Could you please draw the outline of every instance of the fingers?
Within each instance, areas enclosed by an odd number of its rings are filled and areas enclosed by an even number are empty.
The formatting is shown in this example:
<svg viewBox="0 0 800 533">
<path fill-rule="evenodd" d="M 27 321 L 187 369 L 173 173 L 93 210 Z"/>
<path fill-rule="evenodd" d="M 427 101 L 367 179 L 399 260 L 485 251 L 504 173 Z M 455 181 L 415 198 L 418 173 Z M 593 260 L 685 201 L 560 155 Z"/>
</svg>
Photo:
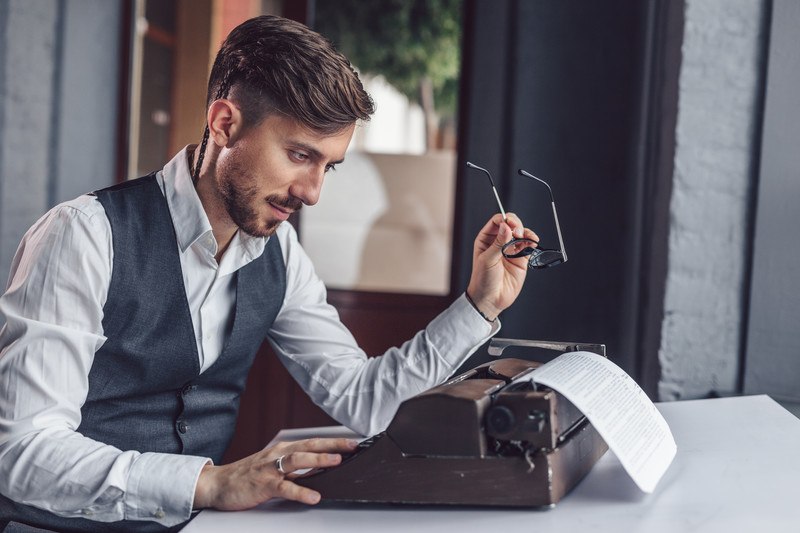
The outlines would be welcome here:
<svg viewBox="0 0 800 533">
<path fill-rule="evenodd" d="M 492 244 L 496 244 L 500 246 L 512 238 L 510 236 L 511 230 L 508 224 L 503 218 L 501 214 L 496 214 L 488 221 L 480 231 L 475 242 L 477 249 L 481 251 L 486 249 Z"/>
<path fill-rule="evenodd" d="M 301 452 L 293 452 L 282 456 L 281 465 L 284 473 L 290 473 L 300 469 L 325 468 L 335 466 L 341 463 L 341 455 L 329 453 Z M 274 464 L 277 471 L 277 459 Z"/>
<path fill-rule="evenodd" d="M 286 479 L 284 479 L 277 482 L 273 490 L 275 497 L 296 501 L 310 505 L 316 504 L 320 501 L 321 497 L 320 493 L 311 489 L 296 484 Z"/>
<path fill-rule="evenodd" d="M 358 441 L 345 438 L 316 438 L 296 441 L 280 442 L 270 449 L 264 450 L 270 457 L 281 457 L 280 464 L 283 473 L 290 474 L 299 470 L 319 469 L 338 465 L 341 461 L 341 453 L 349 453 L 355 450 L 358 445 Z M 273 459 L 274 465 L 278 471 L 278 459 Z M 298 477 L 297 473 L 286 477 L 292 479 Z"/>
<path fill-rule="evenodd" d="M 494 215 L 485 225 L 481 230 L 476 240 L 476 252 L 481 253 L 485 251 L 493 249 L 498 252 L 506 244 L 514 238 L 526 238 L 538 243 L 539 239 L 535 232 L 525 227 L 517 215 L 513 213 L 507 213 L 505 220 L 501 214 Z"/>
<path fill-rule="evenodd" d="M 506 223 L 509 227 L 514 238 L 527 238 L 538 242 L 539 238 L 532 230 L 525 228 L 522 222 L 516 214 L 512 213 L 507 213 Z"/>
<path fill-rule="evenodd" d="M 291 451 L 301 451 L 322 453 L 326 452 L 333 453 L 348 453 L 353 451 L 358 445 L 358 441 L 346 438 L 314 438 L 295 441 L 278 443 L 274 449 L 280 451 L 280 453 L 287 453 Z"/>
<path fill-rule="evenodd" d="M 523 238 L 525 238 L 534 241 L 537 245 L 539 241 L 539 238 L 537 234 L 531 230 L 527 228 L 525 228 L 523 234 Z"/>
<path fill-rule="evenodd" d="M 351 439 L 328 439 L 319 438 L 278 444 L 271 450 L 272 454 L 282 452 L 280 463 L 285 476 L 278 469 L 278 463 L 277 458 L 272 464 L 280 477 L 275 478 L 275 483 L 272 489 L 274 496 L 313 505 L 319 502 L 321 497 L 319 493 L 313 490 L 296 484 L 290 481 L 299 477 L 293 471 L 326 468 L 340 465 L 342 458 L 340 454 L 330 452 L 351 452 L 357 446 L 358 442 Z"/>
<path fill-rule="evenodd" d="M 342 460 L 340 453 L 352 452 L 357 447 L 357 442 L 349 439 L 312 439 L 298 442 L 283 442 L 230 464 L 217 467 L 209 465 L 201 471 L 195 492 L 194 506 L 198 508 L 211 507 L 221 510 L 239 510 L 248 509 L 277 496 L 310 504 L 314 504 L 320 501 L 320 495 L 315 491 L 300 486 L 292 482 L 298 475 L 292 472 L 333 467 L 340 464 Z"/>
</svg>

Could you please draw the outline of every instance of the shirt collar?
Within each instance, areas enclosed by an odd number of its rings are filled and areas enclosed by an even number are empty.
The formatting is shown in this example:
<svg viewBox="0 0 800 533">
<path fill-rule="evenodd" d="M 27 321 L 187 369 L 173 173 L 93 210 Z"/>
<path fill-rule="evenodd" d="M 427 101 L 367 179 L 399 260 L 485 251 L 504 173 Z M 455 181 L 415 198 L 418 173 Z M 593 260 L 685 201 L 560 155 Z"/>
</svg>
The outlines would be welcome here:
<svg viewBox="0 0 800 533">
<path fill-rule="evenodd" d="M 163 169 L 164 192 L 172 217 L 178 244 L 183 254 L 196 242 L 215 256 L 217 251 L 217 244 L 214 238 L 211 225 L 194 186 L 189 168 L 187 156 L 190 145 L 181 150 Z M 233 252 L 234 257 L 241 258 L 236 261 L 238 268 L 258 257 L 263 253 L 268 237 L 254 237 L 238 230 L 226 252 Z"/>
</svg>

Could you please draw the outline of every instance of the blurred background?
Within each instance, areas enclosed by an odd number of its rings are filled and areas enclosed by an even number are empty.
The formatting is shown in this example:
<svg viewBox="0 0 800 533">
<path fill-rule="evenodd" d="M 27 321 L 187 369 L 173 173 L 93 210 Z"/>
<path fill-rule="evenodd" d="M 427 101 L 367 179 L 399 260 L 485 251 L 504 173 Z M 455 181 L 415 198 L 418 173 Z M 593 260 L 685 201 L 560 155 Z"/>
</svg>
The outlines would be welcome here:
<svg viewBox="0 0 800 533">
<path fill-rule="evenodd" d="M 469 279 L 473 238 L 497 208 L 485 176 L 465 168 L 467 159 L 492 171 L 502 201 L 554 248 L 557 240 L 546 188 L 515 173 L 520 167 L 548 181 L 553 189 L 569 261 L 558 268 L 531 272 L 518 302 L 502 315 L 502 337 L 606 343 L 609 357 L 632 375 L 655 401 L 766 393 L 795 410 L 800 400 L 800 255 L 792 236 L 800 224 L 800 2 L 789 0 L 313 0 L 0 0 L 0 275 L 6 275 L 22 233 L 50 207 L 78 195 L 157 170 L 186 144 L 199 142 L 204 124 L 206 82 L 217 48 L 230 30 L 248 17 L 270 12 L 300 21 L 325 34 L 351 59 L 378 105 L 374 120 L 359 126 L 345 163 L 325 181 L 321 202 L 292 221 L 329 290 L 329 298 L 370 356 L 405 341 L 463 292 Z M 259 448 L 280 428 L 332 423 L 303 396 L 265 346 L 249 381 L 231 459 Z M 488 359 L 482 348 L 467 365 Z"/>
</svg>

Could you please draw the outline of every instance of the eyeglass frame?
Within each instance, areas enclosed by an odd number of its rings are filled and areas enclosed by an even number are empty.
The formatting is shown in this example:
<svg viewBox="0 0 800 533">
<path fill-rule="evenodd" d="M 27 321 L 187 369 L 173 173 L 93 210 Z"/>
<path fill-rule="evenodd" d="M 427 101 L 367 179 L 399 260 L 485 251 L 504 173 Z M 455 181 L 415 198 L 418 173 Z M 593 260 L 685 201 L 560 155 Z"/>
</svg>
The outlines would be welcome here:
<svg viewBox="0 0 800 533">
<path fill-rule="evenodd" d="M 506 254 L 506 249 L 521 241 L 531 241 L 531 239 L 523 238 L 514 238 L 502 247 L 503 256 L 510 259 L 526 256 L 531 257 L 528 261 L 528 267 L 532 269 L 540 269 L 552 267 L 567 262 L 568 258 L 565 248 L 552 190 L 549 184 L 544 180 L 533 175 L 525 170 L 520 168 L 518 174 L 535 180 L 545 185 L 548 189 L 551 201 L 551 206 L 554 218 L 560 249 L 556 250 L 539 248 L 537 243 L 537 248 L 531 248 L 532 252 L 525 254 L 522 253 L 510 255 Z M 558 252 L 563 259 L 557 263 L 534 266 L 531 260 L 534 259 L 537 250 L 541 253 L 547 251 Z M 489 171 L 484 168 L 467 161 L 465 166 L 484 172 L 489 179 L 495 198 L 504 220 L 507 220 L 507 215 L 501 201 L 492 177 Z"/>
</svg>

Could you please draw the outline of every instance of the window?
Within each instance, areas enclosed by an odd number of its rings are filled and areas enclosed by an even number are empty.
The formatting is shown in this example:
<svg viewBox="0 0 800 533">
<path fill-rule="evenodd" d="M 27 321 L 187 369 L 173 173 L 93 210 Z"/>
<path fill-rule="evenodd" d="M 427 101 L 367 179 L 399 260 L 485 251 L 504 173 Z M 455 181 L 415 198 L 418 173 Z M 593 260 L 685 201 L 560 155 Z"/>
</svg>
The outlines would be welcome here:
<svg viewBox="0 0 800 533">
<path fill-rule="evenodd" d="M 460 51 L 460 1 L 359 2 L 355 0 L 317 0 L 314 27 L 333 41 L 360 71 L 363 83 L 376 102 L 376 113 L 369 122 L 358 127 L 345 162 L 327 177 L 319 205 L 303 210 L 300 238 L 326 284 L 331 288 L 444 295 L 449 294 L 455 187 L 455 119 Z"/>
<path fill-rule="evenodd" d="M 360 70 L 366 88 L 378 105 L 372 121 L 358 127 L 345 162 L 328 175 L 319 205 L 302 210 L 300 238 L 326 284 L 333 289 L 424 294 L 442 296 L 449 294 L 455 188 L 456 110 L 459 62 L 461 2 L 457 1 L 362 2 L 355 0 L 317 0 L 316 4 L 316 29 L 330 38 Z M 285 12 L 291 2 L 252 0 L 200 0 L 194 1 L 136 0 L 131 85 L 128 179 L 141 176 L 158 169 L 187 144 L 199 142 L 203 131 L 207 78 L 219 45 L 233 27 L 250 17 L 265 13 Z"/>
</svg>

